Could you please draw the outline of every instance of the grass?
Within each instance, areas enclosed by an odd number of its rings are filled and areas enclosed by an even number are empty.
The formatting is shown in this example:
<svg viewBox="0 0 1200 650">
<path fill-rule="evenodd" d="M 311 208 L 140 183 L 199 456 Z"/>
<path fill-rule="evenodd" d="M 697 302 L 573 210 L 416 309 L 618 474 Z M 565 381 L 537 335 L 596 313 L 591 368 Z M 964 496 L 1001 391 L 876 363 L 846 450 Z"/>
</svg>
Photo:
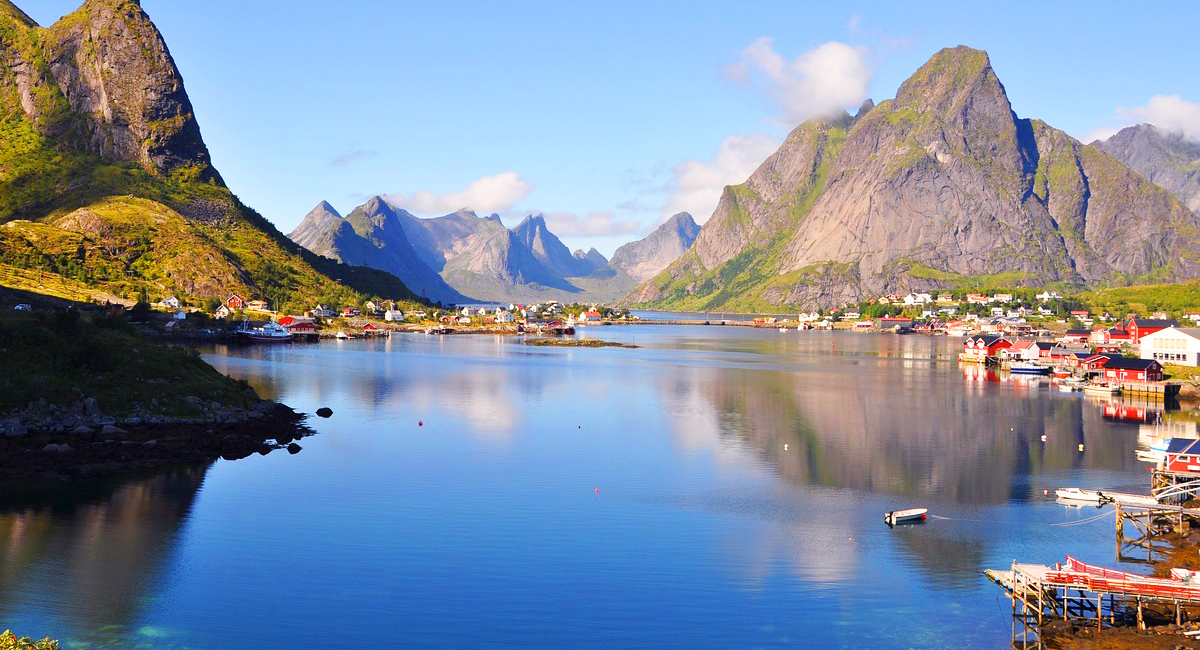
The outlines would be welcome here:
<svg viewBox="0 0 1200 650">
<path fill-rule="evenodd" d="M 83 314 L 78 309 L 30 312 L 0 311 L 0 413 L 23 409 L 39 399 L 62 406 L 87 397 L 95 398 L 105 414 L 120 418 L 138 409 L 151 413 L 175 416 L 199 415 L 199 410 L 185 399 L 193 396 L 207 403 L 218 402 L 228 407 L 248 408 L 258 399 L 252 389 L 217 372 L 194 351 L 160 345 L 136 334 L 123 317 L 111 317 L 98 313 Z"/>
</svg>

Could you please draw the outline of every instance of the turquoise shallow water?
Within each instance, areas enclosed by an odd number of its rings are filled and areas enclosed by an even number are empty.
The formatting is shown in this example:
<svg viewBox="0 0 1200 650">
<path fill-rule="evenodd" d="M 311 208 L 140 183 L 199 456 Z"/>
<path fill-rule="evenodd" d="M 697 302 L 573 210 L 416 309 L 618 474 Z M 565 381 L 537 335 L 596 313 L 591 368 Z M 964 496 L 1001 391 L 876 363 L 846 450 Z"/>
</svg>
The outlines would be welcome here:
<svg viewBox="0 0 1200 650">
<path fill-rule="evenodd" d="M 89 481 L 8 489 L 0 499 L 0 625 L 65 640 L 67 647 L 226 648 L 401 647 L 424 648 L 1000 648 L 1008 645 L 1010 605 L 978 572 L 1017 560 L 1053 563 L 1068 553 L 1098 564 L 1115 564 L 1112 518 L 1069 527 L 1098 513 L 1048 502 L 1041 491 L 1068 484 L 1146 490 L 1147 474 L 1133 456 L 1139 435 L 1154 435 L 1160 413 L 1128 414 L 1030 380 L 1012 381 L 951 362 L 960 340 L 907 336 L 644 325 L 582 329 L 580 334 L 636 343 L 640 349 L 533 348 L 506 337 L 405 335 L 383 340 L 205 350 L 213 366 L 304 412 L 333 408 L 295 457 L 287 453 Z M 941 518 L 892 530 L 881 522 L 885 510 L 922 505 Z"/>
</svg>

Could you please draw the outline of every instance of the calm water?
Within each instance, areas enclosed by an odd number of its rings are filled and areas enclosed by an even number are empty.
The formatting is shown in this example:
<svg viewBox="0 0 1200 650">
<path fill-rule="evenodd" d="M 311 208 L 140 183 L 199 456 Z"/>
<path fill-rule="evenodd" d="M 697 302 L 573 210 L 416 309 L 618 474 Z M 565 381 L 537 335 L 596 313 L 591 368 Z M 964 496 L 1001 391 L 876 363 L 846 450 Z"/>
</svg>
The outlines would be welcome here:
<svg viewBox="0 0 1200 650">
<path fill-rule="evenodd" d="M 1065 484 L 1146 490 L 1147 471 L 1133 458 L 1139 435 L 1158 433 L 1156 412 L 1114 409 L 1031 382 L 1014 382 L 952 362 L 960 339 L 779 331 L 731 327 L 638 326 L 590 328 L 581 334 L 635 342 L 641 349 L 559 349 L 526 347 L 509 338 L 409 335 L 383 340 L 208 351 L 214 366 L 303 411 L 331 406 L 334 418 L 311 422 L 320 435 L 302 441 L 304 451 L 88 482 L 10 487 L 0 501 L 0 627 L 62 638 L 70 648 L 674 648 L 1003 648 L 1010 634 L 1009 604 L 977 571 L 1021 561 L 1055 562 L 1068 552 L 1090 562 L 1114 564 L 1112 517 L 1069 527 L 1098 513 L 1057 505 L 1041 492 Z M 889 530 L 881 520 L 885 510 L 923 505 L 940 519 Z"/>
</svg>

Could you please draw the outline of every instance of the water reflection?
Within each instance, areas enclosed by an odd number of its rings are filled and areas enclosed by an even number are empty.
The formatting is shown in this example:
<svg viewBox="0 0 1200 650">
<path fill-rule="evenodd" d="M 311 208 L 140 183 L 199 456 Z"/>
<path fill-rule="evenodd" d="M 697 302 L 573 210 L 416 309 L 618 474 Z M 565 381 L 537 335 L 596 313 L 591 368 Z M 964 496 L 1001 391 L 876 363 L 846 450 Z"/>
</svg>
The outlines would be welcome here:
<svg viewBox="0 0 1200 650">
<path fill-rule="evenodd" d="M 101 630 L 120 630 L 135 624 L 152 591 L 158 588 L 163 568 L 174 549 L 209 465 L 173 468 L 135 475 L 42 483 L 31 481 L 4 485 L 0 503 L 0 620 L 10 621 L 15 612 L 61 618 L 67 625 L 47 631 L 61 637 L 76 629 L 85 634 L 101 634 Z"/>
</svg>

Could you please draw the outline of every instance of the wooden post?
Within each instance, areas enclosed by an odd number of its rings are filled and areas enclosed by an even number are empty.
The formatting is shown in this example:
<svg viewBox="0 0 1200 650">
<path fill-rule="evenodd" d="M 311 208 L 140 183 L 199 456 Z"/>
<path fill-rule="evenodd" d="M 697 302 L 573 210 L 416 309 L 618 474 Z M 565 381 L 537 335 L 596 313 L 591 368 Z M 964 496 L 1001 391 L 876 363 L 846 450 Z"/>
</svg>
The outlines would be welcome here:
<svg viewBox="0 0 1200 650">
<path fill-rule="evenodd" d="M 1121 503 L 1117 502 L 1113 504 L 1115 508 L 1116 532 L 1116 561 L 1121 562 L 1121 553 L 1124 540 L 1123 529 L 1124 518 Z"/>
<path fill-rule="evenodd" d="M 1137 628 L 1140 630 L 1145 630 L 1146 628 L 1143 616 L 1143 610 L 1142 601 L 1141 597 L 1137 597 Z"/>
</svg>

